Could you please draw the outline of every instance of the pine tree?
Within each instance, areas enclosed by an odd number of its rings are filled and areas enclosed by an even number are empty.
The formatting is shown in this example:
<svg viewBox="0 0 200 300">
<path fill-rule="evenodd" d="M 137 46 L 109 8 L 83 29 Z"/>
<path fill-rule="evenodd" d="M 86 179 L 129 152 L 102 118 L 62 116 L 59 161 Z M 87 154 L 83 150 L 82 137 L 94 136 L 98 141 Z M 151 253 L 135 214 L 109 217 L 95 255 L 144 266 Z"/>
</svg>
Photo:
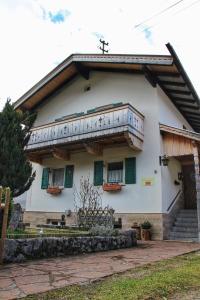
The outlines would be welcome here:
<svg viewBox="0 0 200 300">
<path fill-rule="evenodd" d="M 13 198 L 20 195 L 29 189 L 35 177 L 35 173 L 32 172 L 32 168 L 31 163 L 27 159 L 26 154 L 24 150 L 29 140 L 30 136 L 30 129 L 32 126 L 36 116 L 35 114 L 24 113 L 20 111 L 15 111 L 13 104 L 10 103 L 8 99 L 3 110 L 0 114 L 0 185 L 4 187 L 10 187 Z"/>
</svg>

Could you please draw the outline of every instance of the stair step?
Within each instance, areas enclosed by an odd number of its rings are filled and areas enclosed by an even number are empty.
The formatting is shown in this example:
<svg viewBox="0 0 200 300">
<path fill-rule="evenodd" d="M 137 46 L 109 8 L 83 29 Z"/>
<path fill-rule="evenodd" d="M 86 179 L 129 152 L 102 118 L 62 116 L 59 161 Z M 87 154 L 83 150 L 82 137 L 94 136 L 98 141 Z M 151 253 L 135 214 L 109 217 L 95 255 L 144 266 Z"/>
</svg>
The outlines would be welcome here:
<svg viewBox="0 0 200 300">
<path fill-rule="evenodd" d="M 170 238 L 170 240 L 177 241 L 193 242 L 199 242 L 198 238 L 184 238 L 180 237 L 182 238 Z"/>
<path fill-rule="evenodd" d="M 198 238 L 198 234 L 197 233 L 183 232 L 170 232 L 170 238 L 174 238 L 172 239 L 177 238 Z"/>
<path fill-rule="evenodd" d="M 193 233 L 197 234 L 198 233 L 198 229 L 196 225 L 196 227 L 187 227 L 175 226 L 172 228 L 172 232 L 183 232 L 188 233 L 186 232 Z"/>
<path fill-rule="evenodd" d="M 181 209 L 180 212 L 193 213 L 197 213 L 197 209 Z"/>
<path fill-rule="evenodd" d="M 183 222 L 188 223 L 197 223 L 198 221 L 196 217 L 189 217 L 185 218 L 177 216 L 179 217 L 176 218 L 176 222 L 185 223 Z"/>
<path fill-rule="evenodd" d="M 179 213 L 178 216 L 178 217 L 189 218 L 193 218 L 193 217 L 197 218 L 197 213 L 189 213 L 181 212 L 183 213 Z"/>
<path fill-rule="evenodd" d="M 177 220 L 174 224 L 174 227 L 184 227 L 185 229 L 185 227 L 189 228 L 187 227 L 192 228 L 197 228 L 198 226 L 198 222 L 191 222 L 186 224 L 185 222 L 177 222 Z"/>
</svg>

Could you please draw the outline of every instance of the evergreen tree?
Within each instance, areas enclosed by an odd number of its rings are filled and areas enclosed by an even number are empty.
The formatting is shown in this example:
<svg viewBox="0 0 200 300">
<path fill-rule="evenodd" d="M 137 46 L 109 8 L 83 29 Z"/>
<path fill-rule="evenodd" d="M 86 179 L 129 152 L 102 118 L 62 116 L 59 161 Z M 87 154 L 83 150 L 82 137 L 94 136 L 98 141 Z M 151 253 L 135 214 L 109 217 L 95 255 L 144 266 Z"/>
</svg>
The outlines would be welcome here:
<svg viewBox="0 0 200 300">
<path fill-rule="evenodd" d="M 29 140 L 30 136 L 30 129 L 32 126 L 36 116 L 35 114 L 24 113 L 20 111 L 15 111 L 13 104 L 10 103 L 8 99 L 3 110 L 0 114 L 0 185 L 4 187 L 10 187 L 13 198 L 20 195 L 29 189 L 35 177 L 35 173 L 32 172 L 32 168 L 31 163 L 27 159 L 26 154 L 24 150 Z"/>
</svg>

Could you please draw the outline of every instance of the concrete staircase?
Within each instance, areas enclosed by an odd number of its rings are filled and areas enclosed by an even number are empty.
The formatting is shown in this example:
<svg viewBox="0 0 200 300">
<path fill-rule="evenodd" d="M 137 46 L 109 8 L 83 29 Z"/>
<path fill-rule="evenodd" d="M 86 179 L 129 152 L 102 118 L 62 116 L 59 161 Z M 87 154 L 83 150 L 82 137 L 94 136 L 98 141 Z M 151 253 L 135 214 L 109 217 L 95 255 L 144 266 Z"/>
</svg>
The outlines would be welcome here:
<svg viewBox="0 0 200 300">
<path fill-rule="evenodd" d="M 169 236 L 170 240 L 174 240 L 193 241 L 198 241 L 198 229 L 197 216 L 197 212 L 196 210 L 188 209 L 182 209 L 178 214 Z"/>
</svg>

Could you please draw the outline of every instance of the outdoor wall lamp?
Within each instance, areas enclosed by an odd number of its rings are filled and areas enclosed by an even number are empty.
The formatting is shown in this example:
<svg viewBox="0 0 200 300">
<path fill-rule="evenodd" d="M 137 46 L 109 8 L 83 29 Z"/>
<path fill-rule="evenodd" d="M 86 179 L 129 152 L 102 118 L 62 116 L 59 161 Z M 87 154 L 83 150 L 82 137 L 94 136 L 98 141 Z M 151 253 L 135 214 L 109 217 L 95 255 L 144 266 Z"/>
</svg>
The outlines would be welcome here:
<svg viewBox="0 0 200 300">
<path fill-rule="evenodd" d="M 181 180 L 179 181 L 183 180 L 183 173 L 182 172 L 178 172 L 178 180 Z"/>
<path fill-rule="evenodd" d="M 160 165 L 167 166 L 168 166 L 169 160 L 169 158 L 165 155 L 159 157 L 160 159 Z"/>
</svg>

